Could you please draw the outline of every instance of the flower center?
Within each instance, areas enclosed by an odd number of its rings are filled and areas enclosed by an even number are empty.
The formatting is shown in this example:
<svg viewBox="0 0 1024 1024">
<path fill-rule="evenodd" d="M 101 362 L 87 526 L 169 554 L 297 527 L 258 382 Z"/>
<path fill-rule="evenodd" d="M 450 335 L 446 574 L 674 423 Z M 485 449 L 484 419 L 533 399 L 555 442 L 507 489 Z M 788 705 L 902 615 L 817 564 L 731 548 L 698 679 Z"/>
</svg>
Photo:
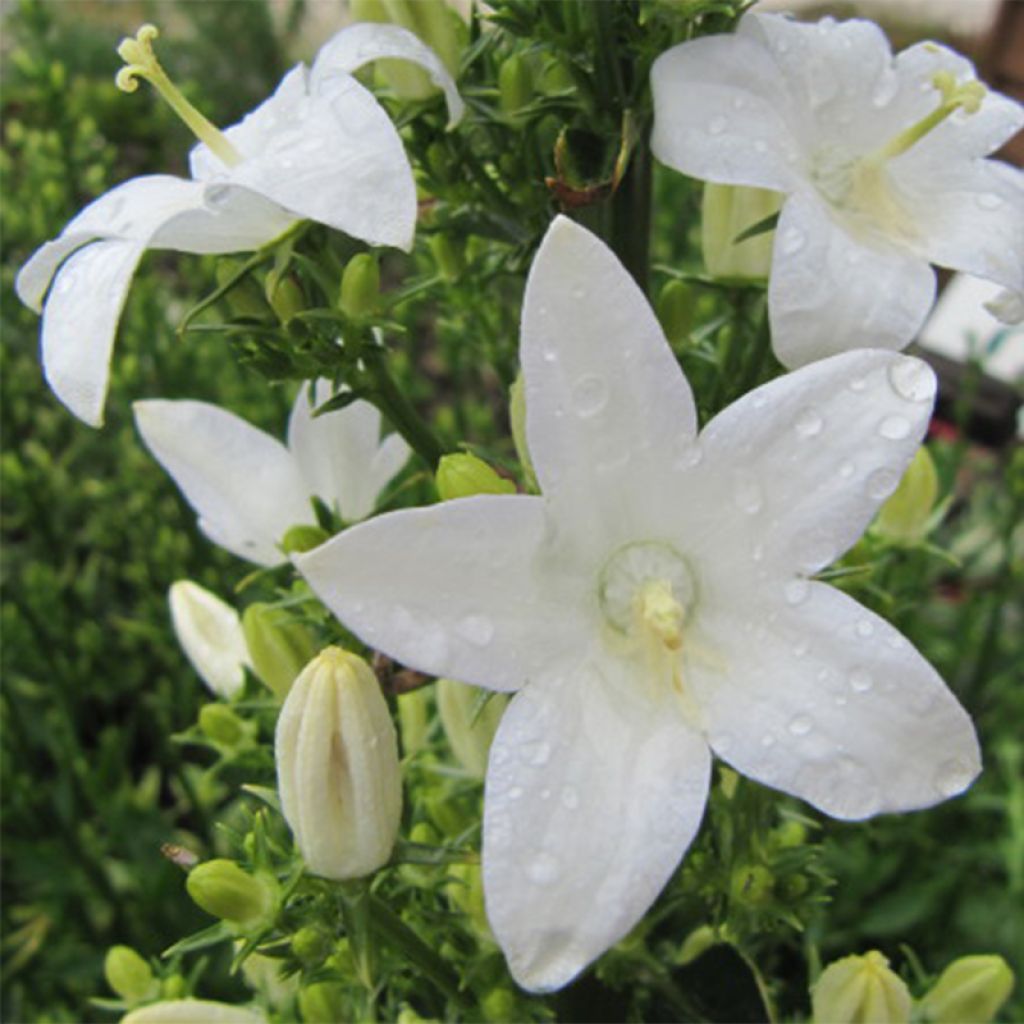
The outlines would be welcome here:
<svg viewBox="0 0 1024 1024">
<path fill-rule="evenodd" d="M 152 47 L 153 40 L 159 36 L 159 30 L 151 24 L 146 24 L 139 29 L 135 38 L 125 38 L 116 50 L 126 66 L 121 68 L 115 78 L 116 85 L 124 92 L 131 93 L 138 89 L 138 78 L 147 79 L 196 136 L 202 142 L 227 166 L 232 167 L 242 162 L 242 157 L 225 135 L 193 106 L 173 83 L 157 60 Z"/>
</svg>

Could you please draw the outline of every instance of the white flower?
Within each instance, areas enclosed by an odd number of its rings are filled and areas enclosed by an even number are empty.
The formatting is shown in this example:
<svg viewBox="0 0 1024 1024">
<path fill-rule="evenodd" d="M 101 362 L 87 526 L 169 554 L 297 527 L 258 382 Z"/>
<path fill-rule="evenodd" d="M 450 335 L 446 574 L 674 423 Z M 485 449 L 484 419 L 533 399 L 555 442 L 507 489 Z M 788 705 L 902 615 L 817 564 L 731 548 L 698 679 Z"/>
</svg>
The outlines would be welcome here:
<svg viewBox="0 0 1024 1024">
<path fill-rule="evenodd" d="M 168 597 L 173 626 L 179 643 L 195 670 L 215 695 L 231 700 L 244 686 L 244 670 L 251 664 L 239 616 L 233 608 L 209 590 L 190 580 L 179 580 L 170 587 Z"/>
<path fill-rule="evenodd" d="M 212 404 L 189 400 L 147 400 L 134 403 L 135 422 L 148 448 L 169 473 L 199 516 L 199 527 L 215 543 L 245 559 L 270 567 L 286 561 L 278 546 L 289 527 L 316 524 L 311 499 L 316 495 L 350 522 L 369 516 L 381 491 L 406 463 L 411 449 L 397 433 L 380 440 L 381 416 L 372 405 L 358 399 L 343 409 L 313 418 L 312 411 L 331 396 L 330 384 L 322 379 L 316 385 L 312 404 L 307 386 L 300 388 L 289 419 L 287 446 L 235 415 Z"/>
<path fill-rule="evenodd" d="M 112 347 L 120 314 L 137 264 L 147 249 L 168 249 L 193 253 L 226 253 L 256 249 L 268 243 L 300 218 L 314 219 L 372 244 L 411 248 L 417 211 L 414 177 L 399 135 L 381 105 L 351 74 L 360 67 L 379 58 L 401 58 L 422 65 L 446 94 L 451 122 L 459 120 L 463 108 L 453 82 L 436 55 L 411 33 L 396 26 L 363 24 L 342 30 L 321 49 L 310 69 L 300 63 L 286 75 L 273 95 L 237 124 L 220 133 L 190 108 L 210 144 L 200 143 L 190 153 L 191 180 L 158 174 L 128 180 L 90 204 L 56 238 L 39 248 L 18 274 L 15 289 L 23 302 L 42 314 L 41 345 L 45 377 L 58 398 L 77 416 L 94 427 L 102 424 Z M 141 58 L 152 37 L 140 33 L 140 41 L 127 40 L 134 58 Z"/>
<path fill-rule="evenodd" d="M 705 37 L 672 48 L 656 60 L 651 73 L 656 117 L 651 146 L 660 160 L 686 174 L 716 182 L 764 187 L 787 194 L 776 231 L 768 298 L 774 348 L 780 360 L 789 368 L 856 347 L 902 348 L 912 339 L 934 301 L 935 279 L 930 263 L 963 270 L 1020 292 L 1024 287 L 1024 174 L 1002 163 L 984 159 L 1024 125 L 1024 107 L 981 86 L 970 62 L 944 47 L 924 42 L 893 56 L 882 30 L 868 21 L 797 23 L 775 14 L 744 15 L 735 34 Z"/>
<path fill-rule="evenodd" d="M 237 1006 L 212 1001 L 189 998 L 157 1002 L 132 1010 L 122 1018 L 120 1024 L 266 1024 L 267 1018 L 260 1009 Z"/>
<path fill-rule="evenodd" d="M 773 381 L 735 402 L 698 433 L 692 393 L 644 296 L 605 245 L 569 220 L 557 218 L 540 247 L 526 287 L 521 345 L 529 447 L 544 497 L 483 495 L 377 517 L 294 561 L 331 610 L 366 643 L 422 671 L 516 694 L 506 709 L 491 750 L 486 786 L 483 861 L 488 916 L 518 982 L 533 991 L 558 988 L 630 930 L 670 877 L 697 830 L 707 795 L 712 752 L 743 773 L 845 820 L 927 806 L 963 790 L 979 771 L 979 753 L 971 721 L 930 665 L 894 628 L 843 593 L 811 578 L 855 542 L 885 497 L 895 489 L 927 426 L 935 390 L 934 374 L 921 361 L 878 350 L 846 353 Z"/>
</svg>

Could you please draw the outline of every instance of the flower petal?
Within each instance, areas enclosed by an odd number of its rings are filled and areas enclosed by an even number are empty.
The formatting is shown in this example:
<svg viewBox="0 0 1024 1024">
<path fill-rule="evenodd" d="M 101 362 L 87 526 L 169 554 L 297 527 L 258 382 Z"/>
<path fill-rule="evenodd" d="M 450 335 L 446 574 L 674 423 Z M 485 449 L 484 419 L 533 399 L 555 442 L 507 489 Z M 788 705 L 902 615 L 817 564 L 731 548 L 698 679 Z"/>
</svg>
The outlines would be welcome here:
<svg viewBox="0 0 1024 1024">
<path fill-rule="evenodd" d="M 147 447 L 170 475 L 199 516 L 199 526 L 210 539 L 240 557 L 269 567 L 285 561 L 277 546 L 285 532 L 293 525 L 313 522 L 310 495 L 295 460 L 280 442 L 228 411 L 203 402 L 151 400 L 134 403 L 136 424 Z"/>
<path fill-rule="evenodd" d="M 395 25 L 364 22 L 350 26 L 337 33 L 321 48 L 314 62 L 310 77 L 311 92 L 315 92 L 337 74 L 350 75 L 368 63 L 384 58 L 396 58 L 413 62 L 426 70 L 434 84 L 444 92 L 449 114 L 448 129 L 456 127 L 464 113 L 464 105 L 451 75 L 435 52 L 410 31 Z"/>
<path fill-rule="evenodd" d="M 712 749 L 742 774 L 806 800 L 834 817 L 856 821 L 876 814 L 927 807 L 962 792 L 980 771 L 980 755 L 972 721 L 935 671 L 897 630 L 848 596 L 824 583 L 798 581 L 798 588 L 776 596 L 773 609 L 762 590 L 717 611 L 702 628 L 702 641 L 718 656 L 694 660 L 687 677 L 706 718 Z"/>
<path fill-rule="evenodd" d="M 706 549 L 714 554 L 703 559 L 716 565 L 703 584 L 717 593 L 742 593 L 754 578 L 789 579 L 794 572 L 813 574 L 841 555 L 859 538 L 882 502 L 892 494 L 920 443 L 929 422 L 936 390 L 935 373 L 919 359 L 876 350 L 858 350 L 823 360 L 757 388 L 728 407 L 707 425 L 699 438 L 703 460 L 675 500 L 683 525 L 678 534 L 696 554 Z"/>
<path fill-rule="evenodd" d="M 805 191 L 790 197 L 783 206 L 776 234 L 768 296 L 773 348 L 780 361 L 790 369 L 853 348 L 902 348 L 912 340 L 934 302 L 935 276 L 923 256 L 889 246 L 883 241 L 858 240 L 843 226 L 837 224 L 820 200 Z"/>
<path fill-rule="evenodd" d="M 546 518 L 542 499 L 523 496 L 477 496 L 423 508 L 394 512 L 352 527 L 313 551 L 294 557 L 294 562 L 321 599 L 366 644 L 417 670 L 499 690 L 517 689 L 567 651 L 584 648 L 593 632 L 584 624 L 585 601 L 578 593 L 567 598 L 545 555 Z"/>
<path fill-rule="evenodd" d="M 531 991 L 548 991 L 562 987 L 604 951 L 627 934 L 653 902 L 681 860 L 701 821 L 709 784 L 710 758 L 705 739 L 690 728 L 670 704 L 635 699 L 645 680 L 624 676 L 638 667 L 615 664 L 601 667 L 625 675 L 616 682 L 595 668 L 576 667 L 563 676 L 538 679 L 513 698 L 502 719 L 491 750 L 486 787 L 483 845 L 483 873 L 488 918 L 518 983 Z"/>
<path fill-rule="evenodd" d="M 579 534 L 600 534 L 603 548 L 624 532 L 632 536 L 664 471 L 666 454 L 682 449 L 694 439 L 697 415 L 689 386 L 643 293 L 604 243 L 565 217 L 558 217 L 547 231 L 530 271 L 523 306 L 521 356 L 525 381 L 527 436 L 534 467 L 546 498 L 566 507 L 566 518 Z"/>
</svg>

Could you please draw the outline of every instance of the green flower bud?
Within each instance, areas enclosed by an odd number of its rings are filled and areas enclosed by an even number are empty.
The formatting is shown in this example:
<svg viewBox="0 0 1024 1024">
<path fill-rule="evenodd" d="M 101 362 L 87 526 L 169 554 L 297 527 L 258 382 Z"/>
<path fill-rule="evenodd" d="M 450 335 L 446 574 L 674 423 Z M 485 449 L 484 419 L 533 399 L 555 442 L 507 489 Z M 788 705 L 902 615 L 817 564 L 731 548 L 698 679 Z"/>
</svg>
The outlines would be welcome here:
<svg viewBox="0 0 1024 1024">
<path fill-rule="evenodd" d="M 307 305 L 305 297 L 299 284 L 291 275 L 286 275 L 279 277 L 271 273 L 267 278 L 265 286 L 265 292 L 267 300 L 281 323 L 286 324 L 297 314 L 303 311 Z"/>
<path fill-rule="evenodd" d="M 266 319 L 269 313 L 265 297 L 256 281 L 248 274 L 240 280 L 225 294 L 224 299 L 232 315 L 261 320 Z M 222 260 L 216 264 L 215 275 L 219 287 L 225 285 L 240 267 L 241 261 Z"/>
<path fill-rule="evenodd" d="M 785 821 L 771 832 L 772 842 L 780 849 L 798 847 L 804 844 L 807 838 L 807 829 L 804 824 L 796 820 L 791 819 Z"/>
<path fill-rule="evenodd" d="M 510 389 L 510 425 L 517 456 L 523 469 L 524 481 L 529 490 L 536 492 L 538 488 L 528 448 L 525 429 L 526 413 L 524 378 L 521 370 Z"/>
<path fill-rule="evenodd" d="M 918 1009 L 921 1020 L 935 1024 L 986 1024 L 993 1019 L 1012 991 L 1015 981 L 1013 972 L 1002 957 L 995 955 L 975 955 L 960 958 L 945 968 L 935 985 L 919 1002 Z"/>
<path fill-rule="evenodd" d="M 762 865 L 746 865 L 737 867 L 732 871 L 730 883 L 730 894 L 733 902 L 740 905 L 757 907 L 766 905 L 772 899 L 774 880 L 772 873 Z"/>
<path fill-rule="evenodd" d="M 376 257 L 370 253 L 364 252 L 353 256 L 348 262 L 343 273 L 340 294 L 340 307 L 347 316 L 356 319 L 371 315 L 377 309 L 380 289 L 380 272 Z"/>
<path fill-rule="evenodd" d="M 514 54 L 503 62 L 499 70 L 498 82 L 500 110 L 507 115 L 512 116 L 529 104 L 533 97 L 533 86 L 532 75 L 528 61 L 520 54 Z"/>
<path fill-rule="evenodd" d="M 927 448 L 921 446 L 915 455 L 898 486 L 879 511 L 873 525 L 873 532 L 896 544 L 912 545 L 921 541 L 927 535 L 930 518 L 938 495 L 939 483 L 934 461 Z"/>
<path fill-rule="evenodd" d="M 305 987 L 300 991 L 298 999 L 299 1009 L 303 1020 L 309 1024 L 324 1024 L 324 1022 L 342 1022 L 350 1019 L 349 1008 L 345 999 L 345 988 L 337 982 L 319 982 Z"/>
<path fill-rule="evenodd" d="M 175 1001 L 183 999 L 187 994 L 189 990 L 188 982 L 179 974 L 174 974 L 162 980 L 160 987 L 160 993 L 164 1001 Z"/>
<path fill-rule="evenodd" d="M 513 482 L 500 476 L 484 461 L 469 453 L 456 453 L 442 456 L 437 469 L 435 481 L 439 495 L 444 501 L 481 494 L 515 494 L 516 488 Z"/>
<path fill-rule="evenodd" d="M 493 941 L 485 910 L 481 869 L 479 864 L 458 863 L 449 865 L 447 875 L 449 880 L 445 886 L 446 896 L 453 909 L 467 917 L 474 932 L 479 936 Z"/>
<path fill-rule="evenodd" d="M 770 271 L 774 231 L 767 231 L 751 237 L 737 244 L 734 239 L 746 230 L 779 211 L 783 197 L 779 193 L 763 189 L 706 183 L 704 187 L 702 215 L 702 247 L 706 270 L 712 277 L 730 279 L 766 279 Z"/>
<path fill-rule="evenodd" d="M 106 956 L 104 964 L 104 974 L 109 987 L 128 1004 L 140 1002 L 155 992 L 153 973 L 148 963 L 132 948 L 121 945 L 111 947 Z"/>
<path fill-rule="evenodd" d="M 231 923 L 247 927 L 266 921 L 273 915 L 277 901 L 277 886 L 273 879 L 264 874 L 256 876 L 245 871 L 234 862 L 226 859 L 215 859 L 198 864 L 189 874 L 186 881 L 187 891 L 195 903 L 208 913 Z"/>
<path fill-rule="evenodd" d="M 296 932 L 291 941 L 291 952 L 307 967 L 316 967 L 325 960 L 331 949 L 331 937 L 321 928 L 314 925 L 308 925 Z"/>
<path fill-rule="evenodd" d="M 820 976 L 812 992 L 813 1021 L 817 1024 L 905 1024 L 910 1020 L 911 998 L 906 985 L 889 967 L 887 958 L 877 951 L 871 951 L 863 956 L 848 956 L 829 965 Z"/>
<path fill-rule="evenodd" d="M 693 290 L 683 281 L 675 279 L 667 282 L 660 292 L 656 306 L 657 315 L 669 343 L 681 344 L 687 340 L 693 325 L 695 308 L 695 296 Z"/>
<path fill-rule="evenodd" d="M 295 681 L 281 709 L 274 741 L 281 808 L 311 873 L 335 880 L 367 876 L 388 861 L 398 831 L 402 796 L 396 732 L 376 676 L 363 660 L 337 647 L 328 647 L 309 663 Z"/>
<path fill-rule="evenodd" d="M 291 619 L 285 610 L 262 603 L 254 603 L 245 610 L 242 619 L 243 631 L 254 670 L 261 680 L 281 699 L 285 699 L 297 675 L 316 653 L 316 644 L 313 636 L 305 626 Z"/>
<path fill-rule="evenodd" d="M 413 755 L 424 746 L 429 728 L 428 716 L 430 697 L 426 688 L 421 687 L 399 695 L 397 701 L 402 747 L 405 756 Z"/>
<path fill-rule="evenodd" d="M 266 1018 L 261 1011 L 212 1001 L 195 999 L 177 999 L 155 1003 L 133 1010 L 121 1019 L 121 1024 L 266 1024 Z"/>
<path fill-rule="evenodd" d="M 448 679 L 438 679 L 436 686 L 437 704 L 444 730 L 455 757 L 469 773 L 481 779 L 485 776 L 490 746 L 508 700 L 507 696 L 495 694 L 489 697 L 481 708 L 479 701 L 484 694 L 479 688 Z"/>
<path fill-rule="evenodd" d="M 200 729 L 206 737 L 218 744 L 228 747 L 236 747 L 246 738 L 245 724 L 232 709 L 222 704 L 206 704 L 200 709 L 198 720 Z"/>
<path fill-rule="evenodd" d="M 702 925 L 690 933 L 684 941 L 677 956 L 677 962 L 680 966 L 684 966 L 694 961 L 719 941 L 714 929 L 709 925 Z"/>
<path fill-rule="evenodd" d="M 330 535 L 319 526 L 300 524 L 289 528 L 282 539 L 281 544 L 283 551 L 287 554 L 307 552 L 319 546 L 330 539 Z"/>
<path fill-rule="evenodd" d="M 517 1004 L 517 999 L 514 993 L 508 987 L 498 986 L 486 993 L 481 1001 L 481 1009 L 488 1024 L 502 1024 L 506 1022 L 516 1020 L 518 1016 L 516 1012 Z"/>
<path fill-rule="evenodd" d="M 446 282 L 453 283 L 460 279 L 465 268 L 465 262 L 461 244 L 457 246 L 448 235 L 441 233 L 436 233 L 428 236 L 428 245 L 441 275 Z"/>
</svg>

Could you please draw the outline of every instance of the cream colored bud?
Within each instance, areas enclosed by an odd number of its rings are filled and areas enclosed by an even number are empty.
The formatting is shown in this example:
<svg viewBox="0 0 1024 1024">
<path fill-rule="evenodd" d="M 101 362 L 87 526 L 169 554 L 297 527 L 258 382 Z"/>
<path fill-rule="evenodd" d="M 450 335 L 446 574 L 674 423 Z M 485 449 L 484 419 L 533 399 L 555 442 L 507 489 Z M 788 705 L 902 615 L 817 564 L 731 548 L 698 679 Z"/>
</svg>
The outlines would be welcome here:
<svg viewBox="0 0 1024 1024">
<path fill-rule="evenodd" d="M 439 679 L 436 688 L 437 704 L 443 726 L 450 745 L 457 759 L 468 772 L 481 779 L 485 776 L 490 747 L 508 699 L 505 695 L 492 694 L 481 708 L 480 701 L 486 692 L 476 687 L 447 679 Z"/>
<path fill-rule="evenodd" d="M 706 270 L 712 277 L 727 279 L 766 279 L 770 271 L 774 230 L 766 231 L 736 243 L 735 239 L 745 231 L 779 211 L 783 197 L 777 192 L 757 188 L 705 183 L 702 211 L 702 248 Z"/>
<path fill-rule="evenodd" d="M 936 984 L 919 1002 L 918 1009 L 921 1020 L 935 1024 L 986 1024 L 993 1019 L 1012 991 L 1015 981 L 1013 972 L 1002 957 L 995 955 L 976 955 L 961 958 L 953 962 L 943 971 Z"/>
<path fill-rule="evenodd" d="M 906 985 L 889 967 L 887 958 L 877 951 L 871 951 L 863 956 L 848 956 L 829 965 L 820 976 L 812 992 L 813 1019 L 816 1024 L 906 1024 L 910 1019 L 911 997 Z"/>
<path fill-rule="evenodd" d="M 282 810 L 311 873 L 339 880 L 360 877 L 375 871 L 388 860 L 397 834 L 401 810 L 401 783 L 396 733 L 376 676 L 363 660 L 336 647 L 328 647 L 306 666 L 292 686 L 278 720 L 275 742 L 279 794 Z"/>
<path fill-rule="evenodd" d="M 230 699 L 239 693 L 244 684 L 244 670 L 250 662 L 238 614 L 234 609 L 210 591 L 192 581 L 182 580 L 171 585 L 168 596 L 173 626 L 180 645 L 196 671 L 213 693 L 225 699 Z"/>
<path fill-rule="evenodd" d="M 895 491 L 880 509 L 873 525 L 873 532 L 897 544 L 911 545 L 921 541 L 926 536 L 939 488 L 938 477 L 934 462 L 927 448 L 921 446 L 915 455 Z"/>
<path fill-rule="evenodd" d="M 181 999 L 155 1003 L 133 1010 L 121 1019 L 121 1024 L 266 1024 L 266 1017 L 259 1010 L 206 1000 L 192 999 Z"/>
</svg>

